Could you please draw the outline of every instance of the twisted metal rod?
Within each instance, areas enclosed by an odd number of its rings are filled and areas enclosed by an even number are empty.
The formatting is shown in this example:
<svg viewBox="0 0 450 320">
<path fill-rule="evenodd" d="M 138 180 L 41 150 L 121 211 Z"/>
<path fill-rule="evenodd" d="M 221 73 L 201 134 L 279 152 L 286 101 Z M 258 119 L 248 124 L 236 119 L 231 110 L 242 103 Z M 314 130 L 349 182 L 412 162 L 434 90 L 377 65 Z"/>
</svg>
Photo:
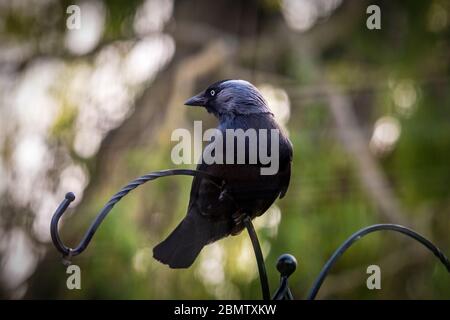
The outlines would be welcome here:
<svg viewBox="0 0 450 320">
<path fill-rule="evenodd" d="M 67 193 L 64 199 L 56 210 L 52 218 L 50 226 L 51 237 L 54 245 L 57 250 L 62 253 L 63 257 L 68 259 L 81 253 L 86 249 L 99 226 L 114 206 L 119 201 L 131 191 L 143 184 L 149 181 L 162 177 L 178 175 L 197 176 L 208 179 L 217 187 L 223 189 L 226 181 L 202 171 L 187 169 L 171 169 L 152 172 L 142 176 L 134 180 L 124 187 L 118 192 L 108 201 L 94 220 L 77 246 L 73 249 L 65 245 L 60 238 L 58 230 L 58 224 L 60 219 L 66 211 L 71 202 L 75 201 L 75 195 L 71 192 Z M 415 231 L 401 225 L 389 224 L 377 224 L 361 229 L 349 237 L 333 254 L 324 266 L 314 283 L 307 297 L 310 301 L 315 298 L 331 268 L 349 247 L 359 239 L 370 233 L 385 230 L 395 231 L 406 235 L 419 242 L 428 249 L 442 262 L 450 273 L 450 262 L 443 252 L 430 241 Z M 251 239 L 257 262 L 260 279 L 263 298 L 265 300 L 270 299 L 270 292 L 265 265 L 258 239 L 250 218 L 246 218 L 244 222 Z M 293 299 L 288 284 L 288 277 L 295 271 L 296 265 L 295 257 L 288 255 L 282 255 L 279 259 L 277 267 L 280 272 L 281 276 L 280 286 L 274 295 L 272 299 Z"/>
<path fill-rule="evenodd" d="M 290 292 L 288 282 L 288 278 L 284 276 L 280 278 L 280 285 L 279 287 L 273 296 L 272 300 L 282 300 L 286 298 L 287 296 L 287 300 L 293 300 L 292 294 Z"/>
<path fill-rule="evenodd" d="M 340 256 L 355 242 L 368 234 L 378 231 L 387 230 L 401 233 L 417 241 L 431 251 L 441 262 L 446 268 L 449 273 L 450 271 L 450 261 L 441 250 L 430 241 L 420 234 L 415 231 L 403 226 L 394 224 L 376 224 L 364 228 L 358 231 L 349 237 L 333 254 L 324 266 L 315 281 L 307 297 L 308 301 L 315 299 L 325 279 L 333 265 L 334 265 Z"/>
<path fill-rule="evenodd" d="M 224 181 L 214 176 L 202 171 L 187 169 L 170 169 L 168 170 L 155 171 L 142 176 L 129 183 L 118 192 L 109 200 L 96 217 L 77 246 L 73 249 L 65 245 L 60 238 L 58 230 L 58 224 L 60 219 L 67 209 L 71 202 L 75 200 L 75 195 L 71 192 L 67 193 L 64 200 L 61 203 L 56 210 L 51 220 L 50 229 L 51 237 L 54 245 L 57 250 L 62 253 L 64 258 L 70 258 L 83 252 L 89 244 L 96 231 L 101 223 L 117 202 L 118 202 L 131 191 L 143 184 L 149 181 L 162 177 L 178 175 L 199 176 L 209 179 L 213 184 L 220 188 L 224 186 Z"/>
<path fill-rule="evenodd" d="M 142 176 L 132 181 L 115 194 L 111 198 L 105 205 L 96 217 L 77 246 L 73 249 L 65 245 L 61 239 L 58 230 L 58 224 L 60 219 L 66 211 L 71 202 L 75 201 L 75 195 L 71 192 L 67 193 L 64 199 L 56 210 L 52 218 L 50 226 L 50 230 L 52 241 L 56 249 L 61 252 L 66 262 L 70 263 L 71 257 L 79 255 L 86 249 L 99 226 L 117 202 L 118 202 L 131 191 L 143 184 L 147 182 L 161 177 L 178 175 L 201 176 L 208 179 L 217 187 L 223 189 L 225 186 L 225 181 L 203 171 L 187 169 L 172 169 L 170 170 L 163 170 L 150 173 Z M 261 284 L 263 299 L 270 300 L 270 293 L 264 260 L 257 236 L 250 218 L 246 217 L 244 222 L 250 236 L 257 261 Z M 225 196 L 229 196 L 226 192 Z"/>
</svg>

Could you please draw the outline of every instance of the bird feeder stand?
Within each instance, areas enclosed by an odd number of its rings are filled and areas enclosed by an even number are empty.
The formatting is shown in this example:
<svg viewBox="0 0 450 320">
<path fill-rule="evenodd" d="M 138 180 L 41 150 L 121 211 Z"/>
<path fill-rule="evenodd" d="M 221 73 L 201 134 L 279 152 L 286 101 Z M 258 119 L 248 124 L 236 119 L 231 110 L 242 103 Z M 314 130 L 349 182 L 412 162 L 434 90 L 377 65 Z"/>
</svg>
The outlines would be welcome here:
<svg viewBox="0 0 450 320">
<path fill-rule="evenodd" d="M 64 265 L 70 265 L 72 257 L 79 255 L 86 249 L 95 233 L 102 222 L 114 206 L 119 201 L 131 191 L 143 184 L 149 181 L 168 176 L 181 175 L 194 176 L 208 179 L 219 188 L 223 188 L 226 182 L 219 178 L 211 175 L 203 171 L 186 169 L 173 169 L 152 172 L 142 176 L 134 180 L 124 187 L 111 198 L 105 205 L 96 217 L 86 232 L 79 244 L 74 248 L 67 247 L 60 238 L 58 227 L 59 221 L 69 206 L 75 199 L 75 195 L 71 192 L 67 193 L 53 215 L 50 226 L 50 232 L 53 243 L 55 247 L 62 255 Z M 370 233 L 385 230 L 393 231 L 401 233 L 419 242 L 433 253 L 450 273 L 450 262 L 443 252 L 430 241 L 416 232 L 404 226 L 392 224 L 377 224 L 362 229 L 350 236 L 333 254 L 324 266 L 315 281 L 308 294 L 307 299 L 315 299 L 321 286 L 333 265 L 353 243 Z M 278 259 L 276 267 L 280 274 L 280 285 L 272 297 L 273 300 L 293 300 L 294 298 L 289 288 L 288 279 L 291 274 L 296 270 L 297 264 L 295 257 L 289 254 L 283 254 Z M 260 279 L 263 300 L 270 300 L 270 292 L 264 260 L 256 232 L 250 218 L 246 216 L 244 223 L 250 237 L 257 262 Z"/>
</svg>

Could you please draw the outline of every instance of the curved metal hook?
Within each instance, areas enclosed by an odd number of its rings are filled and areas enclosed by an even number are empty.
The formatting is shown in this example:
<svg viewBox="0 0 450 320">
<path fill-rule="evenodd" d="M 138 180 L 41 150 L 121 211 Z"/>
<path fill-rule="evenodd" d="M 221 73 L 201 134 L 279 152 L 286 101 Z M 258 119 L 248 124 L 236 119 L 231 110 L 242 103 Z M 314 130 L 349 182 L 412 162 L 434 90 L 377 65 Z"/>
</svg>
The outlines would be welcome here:
<svg viewBox="0 0 450 320">
<path fill-rule="evenodd" d="M 109 200 L 96 217 L 77 246 L 73 249 L 65 245 L 60 238 L 58 231 L 58 224 L 60 219 L 70 205 L 75 199 L 75 195 L 71 192 L 67 193 L 64 199 L 56 210 L 51 220 L 50 229 L 51 237 L 54 245 L 57 250 L 62 253 L 65 265 L 70 264 L 71 257 L 78 255 L 86 249 L 95 233 L 101 223 L 117 202 L 130 192 L 139 186 L 147 182 L 161 177 L 178 175 L 201 176 L 208 179 L 217 187 L 223 190 L 221 197 L 225 196 L 232 197 L 225 191 L 225 180 L 219 178 L 203 171 L 187 169 L 173 169 L 171 170 L 163 170 L 150 173 L 142 176 L 134 180 L 124 187 Z M 257 236 L 250 219 L 245 219 L 245 223 L 251 239 L 257 260 L 260 277 L 263 299 L 270 299 L 269 288 L 264 261 Z"/>
<path fill-rule="evenodd" d="M 50 226 L 50 231 L 52 240 L 55 247 L 68 260 L 72 257 L 80 254 L 86 249 L 99 226 L 104 219 L 117 202 L 130 192 L 139 186 L 147 182 L 161 177 L 178 175 L 199 176 L 210 180 L 213 184 L 219 188 L 224 189 L 226 181 L 203 171 L 187 169 L 171 169 L 153 172 L 142 176 L 134 180 L 124 187 L 109 200 L 96 217 L 86 232 L 79 244 L 73 249 L 65 245 L 60 238 L 58 231 L 58 224 L 60 219 L 66 211 L 69 206 L 75 199 L 75 195 L 71 192 L 67 193 L 64 199 L 56 210 L 52 218 Z M 370 233 L 383 230 L 395 231 L 406 235 L 414 239 L 419 242 L 432 252 L 444 265 L 450 273 L 450 262 L 440 249 L 436 247 L 433 243 L 418 233 L 410 229 L 400 225 L 390 224 L 377 224 L 362 229 L 350 236 L 333 254 L 324 266 L 314 283 L 307 297 L 310 300 L 315 299 L 319 290 L 330 270 L 339 257 L 357 240 Z M 295 271 L 296 262 L 294 257 L 287 255 L 282 255 L 279 260 L 279 266 L 277 265 L 281 275 L 281 281 L 280 286 L 273 298 L 276 299 L 293 299 L 292 295 L 289 289 L 287 279 L 291 273 Z M 258 266 L 263 297 L 265 299 L 269 299 L 269 288 L 265 266 L 258 240 L 250 219 L 244 220 L 253 245 Z M 229 196 L 227 192 L 223 192 L 220 196 Z M 66 264 L 71 262 L 67 260 Z"/>
<path fill-rule="evenodd" d="M 433 253 L 442 263 L 446 268 L 449 273 L 450 271 L 450 261 L 441 250 L 430 241 L 415 231 L 403 226 L 394 224 L 377 224 L 361 229 L 349 237 L 333 254 L 324 266 L 314 283 L 307 297 L 308 300 L 314 300 L 330 270 L 339 257 L 354 243 L 359 239 L 370 233 L 383 230 L 395 231 L 410 237 L 419 242 Z"/>
<path fill-rule="evenodd" d="M 171 170 L 163 170 L 150 173 L 142 176 L 134 180 L 124 187 L 109 200 L 94 220 L 86 232 L 79 244 L 73 249 L 66 246 L 61 239 L 58 232 L 58 224 L 60 219 L 67 209 L 71 202 L 75 200 L 75 195 L 71 192 L 67 193 L 64 200 L 61 203 L 56 210 L 51 221 L 50 228 L 51 238 L 56 249 L 63 254 L 63 257 L 72 257 L 80 254 L 86 249 L 99 226 L 104 219 L 117 202 L 130 192 L 139 186 L 147 182 L 161 177 L 178 175 L 197 176 L 201 176 L 210 180 L 215 185 L 220 188 L 223 188 L 225 181 L 203 171 L 187 169 L 173 169 Z"/>
</svg>

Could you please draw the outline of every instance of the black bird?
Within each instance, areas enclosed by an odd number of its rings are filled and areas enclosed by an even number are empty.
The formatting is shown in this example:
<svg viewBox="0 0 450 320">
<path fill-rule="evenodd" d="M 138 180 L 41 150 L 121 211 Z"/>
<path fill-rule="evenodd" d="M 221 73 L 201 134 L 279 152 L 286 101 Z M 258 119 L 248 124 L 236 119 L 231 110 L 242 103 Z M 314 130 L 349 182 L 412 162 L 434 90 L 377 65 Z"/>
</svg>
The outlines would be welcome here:
<svg viewBox="0 0 450 320">
<path fill-rule="evenodd" d="M 277 173 L 270 175 L 261 175 L 261 168 L 265 166 L 259 159 L 256 163 L 250 161 L 248 154 L 250 148 L 249 139 L 245 140 L 246 155 L 244 164 L 237 164 L 218 163 L 206 164 L 203 159 L 196 169 L 207 172 L 226 181 L 222 189 L 206 178 L 195 177 L 192 184 L 187 215 L 170 235 L 153 249 L 153 257 L 172 268 L 187 268 L 192 264 L 204 246 L 229 235 L 236 235 L 244 229 L 243 219 L 247 214 L 252 219 L 263 214 L 278 197 L 283 198 L 288 188 L 290 177 L 292 154 L 292 144 L 281 130 L 261 93 L 249 82 L 242 80 L 224 80 L 213 84 L 204 91 L 186 101 L 184 105 L 205 107 L 207 111 L 215 115 L 219 121 L 218 129 L 223 132 L 224 147 L 226 144 L 225 129 L 253 129 L 257 130 L 266 129 L 269 137 L 267 149 L 271 150 L 270 129 L 279 129 L 279 140 L 278 157 L 279 165 Z M 225 163 L 227 148 L 223 148 L 223 158 Z M 261 139 L 258 134 L 258 147 Z M 235 153 L 237 147 L 235 142 Z"/>
</svg>

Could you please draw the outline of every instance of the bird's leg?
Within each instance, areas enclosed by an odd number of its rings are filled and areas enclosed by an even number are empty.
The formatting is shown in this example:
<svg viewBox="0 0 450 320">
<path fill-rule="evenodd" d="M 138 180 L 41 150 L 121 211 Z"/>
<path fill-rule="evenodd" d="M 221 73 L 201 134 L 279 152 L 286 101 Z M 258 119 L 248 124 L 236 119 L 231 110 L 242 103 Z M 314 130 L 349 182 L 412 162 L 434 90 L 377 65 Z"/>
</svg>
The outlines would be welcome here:
<svg viewBox="0 0 450 320">
<path fill-rule="evenodd" d="M 244 228 L 244 221 L 247 216 L 248 218 L 248 215 L 241 209 L 237 209 L 231 216 L 232 220 L 234 224 L 230 234 L 233 235 L 237 235 L 241 233 Z"/>
<path fill-rule="evenodd" d="M 232 215 L 233 222 L 236 224 L 239 224 L 240 221 L 242 221 L 242 216 L 240 211 L 239 210 L 235 212 Z"/>
<path fill-rule="evenodd" d="M 240 225 L 244 219 L 244 218 L 248 216 L 240 209 L 236 211 L 232 214 L 232 218 L 236 225 Z"/>
</svg>

